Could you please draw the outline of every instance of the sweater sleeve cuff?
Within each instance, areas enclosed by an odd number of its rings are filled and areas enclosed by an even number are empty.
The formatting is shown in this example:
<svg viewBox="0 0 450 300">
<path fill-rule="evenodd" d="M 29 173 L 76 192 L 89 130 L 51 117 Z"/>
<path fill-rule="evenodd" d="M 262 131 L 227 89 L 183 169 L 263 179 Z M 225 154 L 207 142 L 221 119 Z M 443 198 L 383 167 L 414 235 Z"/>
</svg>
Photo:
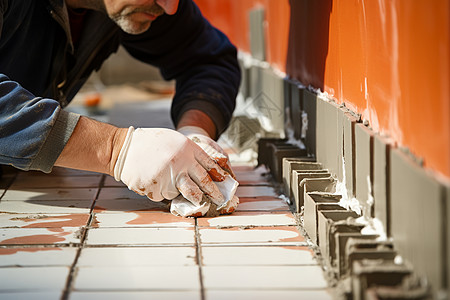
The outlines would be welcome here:
<svg viewBox="0 0 450 300">
<path fill-rule="evenodd" d="M 58 116 L 45 142 L 40 151 L 33 161 L 30 167 L 30 170 L 39 170 L 46 173 L 50 173 L 57 159 L 61 153 L 72 134 L 72 133 L 75 128 L 80 117 L 78 114 L 67 112 L 61 109 L 60 110 Z"/>
<path fill-rule="evenodd" d="M 187 111 L 192 109 L 199 110 L 203 112 L 209 116 L 214 123 L 216 127 L 216 135 L 218 138 L 222 132 L 227 128 L 228 124 L 225 123 L 224 117 L 222 112 L 213 104 L 207 101 L 199 100 L 194 100 L 185 104 L 178 115 L 178 118 L 175 123 L 176 127 L 182 115 Z"/>
</svg>

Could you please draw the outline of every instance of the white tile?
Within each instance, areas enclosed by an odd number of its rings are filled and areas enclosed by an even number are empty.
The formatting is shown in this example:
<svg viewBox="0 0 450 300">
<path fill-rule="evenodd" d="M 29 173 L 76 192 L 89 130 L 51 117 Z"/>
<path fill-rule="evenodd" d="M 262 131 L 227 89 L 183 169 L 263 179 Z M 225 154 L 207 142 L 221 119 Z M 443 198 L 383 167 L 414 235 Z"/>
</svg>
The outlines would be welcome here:
<svg viewBox="0 0 450 300">
<path fill-rule="evenodd" d="M 284 226 L 282 227 L 259 227 L 244 229 L 237 227 L 219 229 L 215 228 L 203 228 L 199 230 L 202 244 L 236 244 L 241 245 L 245 244 L 250 245 L 258 244 L 283 245 L 306 245 L 304 238 L 295 227 L 290 227 Z"/>
<path fill-rule="evenodd" d="M 21 292 L 29 290 L 38 291 L 61 291 L 64 289 L 67 277 L 69 275 L 70 267 L 26 267 L 24 268 L 0 268 L 0 290 L 5 291 L 12 291 L 16 290 Z"/>
<path fill-rule="evenodd" d="M 10 227 L 27 228 L 50 228 L 71 227 L 75 227 L 86 226 L 89 219 L 89 214 L 0 214 L 0 228 Z"/>
<path fill-rule="evenodd" d="M 123 292 L 119 291 L 109 292 L 100 291 L 94 292 L 78 292 L 76 291 L 71 293 L 69 300 L 88 300 L 92 299 L 97 300 L 121 300 L 125 299 L 130 300 L 146 300 L 150 299 L 167 300 L 202 300 L 201 295 L 199 291 L 158 291 L 150 292 L 129 291 Z"/>
<path fill-rule="evenodd" d="M 277 194 L 274 189 L 273 187 L 267 186 L 239 186 L 236 192 L 236 196 L 241 197 L 250 197 L 269 196 L 277 196 Z"/>
<path fill-rule="evenodd" d="M 209 289 L 258 289 L 262 288 L 267 289 L 297 289 L 301 288 L 310 289 L 323 289 L 328 286 L 324 278 L 322 269 L 318 266 L 254 266 L 250 267 L 246 266 L 205 266 L 203 268 L 204 288 Z"/>
<path fill-rule="evenodd" d="M 195 243 L 195 232 L 193 228 L 99 228 L 97 229 L 89 229 L 86 242 L 90 245 L 167 245 L 171 244 L 184 245 L 191 245 Z"/>
<path fill-rule="evenodd" d="M 279 247 L 270 246 L 262 247 L 202 247 L 202 259 L 203 265 L 209 266 L 212 265 L 291 265 L 318 265 L 312 254 L 308 247 L 297 247 L 293 246 Z"/>
<path fill-rule="evenodd" d="M 76 227 L 66 227 L 64 228 L 32 228 L 22 229 L 8 228 L 0 229 L 0 244 L 5 245 L 25 245 L 48 244 L 55 244 L 78 243 L 80 242 L 79 233 L 80 228 Z"/>
<path fill-rule="evenodd" d="M 330 300 L 334 299 L 328 291 L 324 290 L 291 290 L 287 291 L 283 290 L 263 290 L 252 290 L 251 291 L 245 290 L 234 291 L 228 290 L 208 290 L 205 292 L 206 296 L 206 300 L 227 300 L 231 299 L 236 300 L 271 300 L 275 299 L 290 300 L 300 300 L 304 299 L 319 300 Z"/>
<path fill-rule="evenodd" d="M 97 268 L 83 267 L 79 268 L 75 280 L 74 286 L 75 290 L 143 290 L 197 290 L 200 288 L 198 266 L 172 267 L 174 266 L 153 266 L 151 267 L 95 267 Z"/>
<path fill-rule="evenodd" d="M 221 227 L 238 226 L 280 226 L 297 225 L 296 221 L 292 213 L 288 212 L 285 213 L 281 212 L 274 213 L 258 212 L 237 212 L 230 215 L 224 215 L 213 218 L 202 218 L 198 219 L 198 226 L 217 226 Z"/>
<path fill-rule="evenodd" d="M 102 228 L 107 227 L 194 227 L 195 223 L 195 219 L 191 218 L 183 218 L 175 216 L 168 212 L 163 213 L 153 212 L 125 212 L 123 213 L 114 213 L 116 214 L 108 213 L 99 213 L 95 214 L 95 221 L 98 227 Z"/>
<path fill-rule="evenodd" d="M 93 200 L 98 190 L 94 188 L 61 188 L 59 189 L 24 189 L 18 190 L 8 189 L 5 194 L 2 198 L 2 201 L 30 200 Z"/>
<path fill-rule="evenodd" d="M 196 249 L 193 247 L 133 247 L 121 248 L 117 247 L 111 248 L 102 247 L 100 248 L 86 248 L 82 249 L 81 254 L 78 260 L 77 266 L 81 267 L 86 266 L 104 267 L 109 266 L 113 267 L 120 266 L 176 266 L 191 266 L 196 265 Z"/>
<path fill-rule="evenodd" d="M 29 266 L 70 266 L 74 261 L 77 252 L 76 248 L 45 247 L 33 247 L 19 248 L 13 247 L 15 248 L 0 248 L 0 266 L 22 266 L 20 267 Z"/>
<path fill-rule="evenodd" d="M 0 212 L 15 213 L 47 214 L 69 213 L 67 214 L 76 213 L 74 214 L 83 213 L 89 213 L 92 204 L 92 200 L 64 200 L 58 201 L 50 200 L 46 201 L 42 200 L 6 201 L 2 200 L 0 203 Z"/>
<path fill-rule="evenodd" d="M 0 290 L 0 299 L 5 300 L 21 300 L 25 299 L 42 300 L 57 300 L 61 299 L 62 291 L 46 292 L 38 292 L 34 291 L 24 292 L 12 292 L 2 293 Z"/>
<path fill-rule="evenodd" d="M 20 189 L 47 188 L 94 188 L 98 187 L 101 179 L 103 175 L 89 176 L 30 176 L 26 173 L 22 173 L 17 176 L 14 182 L 11 186 L 10 189 L 16 190 Z"/>
</svg>

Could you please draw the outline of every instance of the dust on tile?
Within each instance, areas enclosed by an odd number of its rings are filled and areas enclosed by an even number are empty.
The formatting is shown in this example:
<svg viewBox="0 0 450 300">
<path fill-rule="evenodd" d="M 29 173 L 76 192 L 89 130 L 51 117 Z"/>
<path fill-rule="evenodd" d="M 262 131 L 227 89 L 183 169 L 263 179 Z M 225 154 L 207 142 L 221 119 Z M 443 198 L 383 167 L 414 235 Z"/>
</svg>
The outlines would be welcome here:
<svg viewBox="0 0 450 300">
<path fill-rule="evenodd" d="M 31 228 L 52 228 L 71 227 L 75 227 L 86 226 L 90 216 L 89 214 L 0 214 L 0 228 L 10 227 Z"/>
<path fill-rule="evenodd" d="M 48 244 L 55 244 L 80 243 L 80 228 L 76 227 L 66 227 L 64 228 L 28 228 L 24 229 L 6 228 L 0 229 L 0 245 L 33 245 L 37 244 L 41 245 Z"/>
</svg>

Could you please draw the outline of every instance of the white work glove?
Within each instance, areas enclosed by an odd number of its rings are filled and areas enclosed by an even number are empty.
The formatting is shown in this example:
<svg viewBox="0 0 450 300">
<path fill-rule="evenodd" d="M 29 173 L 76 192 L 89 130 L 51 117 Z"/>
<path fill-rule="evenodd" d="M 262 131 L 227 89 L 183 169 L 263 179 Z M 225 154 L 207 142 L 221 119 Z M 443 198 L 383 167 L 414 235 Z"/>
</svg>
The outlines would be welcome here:
<svg viewBox="0 0 450 300">
<path fill-rule="evenodd" d="M 209 136 L 207 132 L 203 129 L 199 127 L 195 126 L 185 126 L 176 130 L 189 138 L 196 143 L 213 159 L 221 166 L 223 170 L 227 171 L 234 179 L 235 176 L 232 170 L 229 162 L 229 158 L 225 151 L 212 139 Z"/>
<path fill-rule="evenodd" d="M 121 181 L 127 185 L 129 189 L 154 201 L 160 201 L 164 199 L 173 199 L 181 193 L 183 197 L 195 205 L 202 203 L 204 193 L 212 202 L 219 207 L 226 207 L 225 199 L 219 189 L 213 182 L 210 173 L 218 181 L 223 181 L 227 175 L 199 146 L 183 135 L 173 130 L 160 128 L 136 128 L 130 127 L 114 167 L 114 176 L 117 181 Z"/>
<path fill-rule="evenodd" d="M 214 184 L 219 188 L 225 199 L 225 205 L 218 207 L 213 205 L 208 201 L 203 201 L 200 203 L 194 203 L 187 201 L 180 196 L 174 199 L 171 204 L 171 210 L 172 214 L 187 217 L 189 216 L 194 217 L 207 215 L 208 216 L 213 216 L 221 214 L 229 214 L 233 212 L 239 203 L 239 198 L 234 195 L 238 185 L 238 182 L 234 179 L 234 175 L 229 163 L 228 156 L 220 146 L 213 140 L 209 137 L 207 132 L 201 128 L 194 126 L 186 126 L 179 129 L 177 131 L 188 137 L 198 145 L 215 161 L 227 172 L 225 180 L 222 180 L 213 175 Z"/>
</svg>

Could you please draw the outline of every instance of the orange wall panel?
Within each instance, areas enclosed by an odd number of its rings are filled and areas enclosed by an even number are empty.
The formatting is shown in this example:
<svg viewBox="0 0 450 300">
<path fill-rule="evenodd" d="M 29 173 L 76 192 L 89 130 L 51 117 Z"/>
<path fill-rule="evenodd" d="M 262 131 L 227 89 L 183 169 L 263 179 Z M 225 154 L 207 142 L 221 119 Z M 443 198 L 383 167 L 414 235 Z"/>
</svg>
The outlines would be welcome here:
<svg viewBox="0 0 450 300">
<path fill-rule="evenodd" d="M 402 95 L 399 99 L 399 124 L 404 136 L 403 144 L 408 145 L 414 153 L 425 158 L 425 164 L 430 167 L 440 169 L 450 176 L 450 126 L 449 87 L 450 83 L 449 66 L 450 45 L 449 41 L 450 29 L 449 31 L 450 5 L 448 1 L 427 1 L 423 0 L 414 2 L 415 5 L 409 6 L 402 2 L 399 6 L 399 21 L 398 25 L 399 31 L 399 78 Z"/>
<path fill-rule="evenodd" d="M 376 131 L 388 134 L 401 146 L 407 146 L 412 153 L 424 159 L 425 166 L 450 177 L 450 138 L 449 57 L 450 53 L 449 34 L 450 5 L 448 1 L 370 1 L 342 0 L 333 2 L 330 17 L 328 54 L 325 65 L 324 90 L 362 115 Z"/>
<path fill-rule="evenodd" d="M 398 145 L 408 147 L 413 154 L 424 159 L 425 166 L 450 178 L 450 1 L 446 0 L 378 0 L 220 0 L 196 0 L 206 17 L 216 26 L 224 31 L 241 50 L 250 52 L 248 11 L 262 5 L 266 10 L 267 61 L 277 68 L 303 83 L 325 91 L 338 102 L 361 114 L 375 131 L 391 136 Z"/>
</svg>

